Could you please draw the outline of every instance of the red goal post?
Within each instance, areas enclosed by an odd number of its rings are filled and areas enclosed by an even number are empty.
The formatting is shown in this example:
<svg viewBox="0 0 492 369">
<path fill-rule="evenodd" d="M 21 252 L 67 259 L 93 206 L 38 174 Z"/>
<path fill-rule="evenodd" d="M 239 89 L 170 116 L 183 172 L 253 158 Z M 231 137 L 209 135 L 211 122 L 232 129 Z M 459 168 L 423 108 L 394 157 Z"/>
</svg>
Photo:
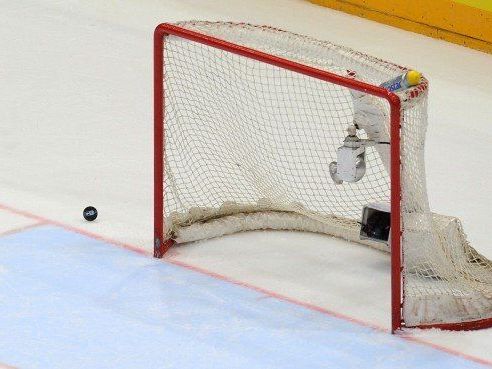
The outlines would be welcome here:
<svg viewBox="0 0 492 369">
<path fill-rule="evenodd" d="M 162 258 L 175 241 L 165 238 L 164 196 L 165 157 L 164 142 L 166 131 L 165 111 L 164 68 L 166 37 L 171 35 L 191 42 L 204 45 L 283 69 L 329 83 L 341 86 L 386 100 L 389 105 L 390 121 L 390 174 L 391 226 L 391 328 L 393 332 L 405 326 L 403 318 L 403 277 L 402 228 L 401 201 L 402 197 L 401 188 L 401 163 L 400 132 L 402 121 L 402 104 L 401 97 L 383 88 L 346 76 L 340 75 L 230 42 L 173 24 L 164 23 L 156 27 L 154 35 L 154 257 Z M 423 328 L 434 327 L 459 330 L 484 328 L 492 325 L 492 318 L 477 321 L 458 323 L 434 324 L 418 325 Z M 413 97 L 419 94 L 419 89 L 415 89 L 409 96 Z M 427 88 L 426 82 L 419 86 L 421 92 Z"/>
<path fill-rule="evenodd" d="M 273 65 L 328 82 L 336 84 L 386 99 L 390 105 L 391 135 L 391 203 L 392 225 L 391 230 L 392 300 L 392 330 L 398 329 L 401 325 L 401 251 L 400 240 L 401 236 L 400 221 L 400 162 L 399 155 L 401 107 L 400 98 L 395 94 L 383 88 L 314 68 L 209 36 L 185 29 L 171 24 L 164 23 L 157 26 L 154 33 L 154 257 L 161 258 L 172 245 L 173 241 L 164 239 L 164 203 L 163 199 L 164 167 L 164 132 L 165 128 L 164 115 L 163 67 L 164 57 L 164 44 L 166 35 L 172 35 L 203 44 L 259 61 Z"/>
</svg>

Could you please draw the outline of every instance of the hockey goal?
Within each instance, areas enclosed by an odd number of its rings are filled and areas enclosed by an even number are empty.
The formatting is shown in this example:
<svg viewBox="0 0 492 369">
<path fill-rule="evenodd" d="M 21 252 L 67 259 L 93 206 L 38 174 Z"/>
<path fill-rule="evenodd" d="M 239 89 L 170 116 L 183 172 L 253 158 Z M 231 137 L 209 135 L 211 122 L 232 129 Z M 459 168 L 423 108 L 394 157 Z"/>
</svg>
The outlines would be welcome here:
<svg viewBox="0 0 492 369">
<path fill-rule="evenodd" d="M 492 263 L 469 245 L 458 219 L 431 213 L 427 198 L 424 162 L 424 144 L 427 121 L 426 103 L 428 82 L 424 79 L 416 86 L 398 93 L 392 93 L 378 86 L 383 82 L 404 73 L 407 69 L 334 44 L 268 27 L 218 22 L 185 22 L 159 25 L 155 33 L 155 200 L 155 257 L 161 257 L 173 243 L 188 242 L 253 229 L 286 229 L 324 233 L 391 252 L 392 304 L 392 331 L 404 327 L 436 327 L 448 329 L 478 329 L 492 326 Z M 375 143 L 365 151 L 365 173 L 359 181 L 336 183 L 330 174 L 330 164 L 337 159 L 337 150 L 344 141 L 349 126 L 356 127 L 358 138 Z M 361 210 L 369 203 L 390 203 L 391 224 L 390 239 L 386 244 L 360 237 Z"/>
</svg>

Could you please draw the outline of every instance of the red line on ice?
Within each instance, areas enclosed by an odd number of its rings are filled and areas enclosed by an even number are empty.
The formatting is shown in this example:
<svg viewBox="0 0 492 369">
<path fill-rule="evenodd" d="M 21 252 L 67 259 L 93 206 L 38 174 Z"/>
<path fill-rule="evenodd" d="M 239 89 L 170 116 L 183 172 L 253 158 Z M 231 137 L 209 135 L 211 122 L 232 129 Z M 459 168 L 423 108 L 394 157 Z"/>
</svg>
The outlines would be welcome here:
<svg viewBox="0 0 492 369">
<path fill-rule="evenodd" d="M 46 222 L 40 222 L 42 221 L 38 222 L 23 226 L 7 230 L 8 231 L 0 232 L 0 237 L 22 232 L 29 229 L 41 226 L 47 224 Z"/>
<path fill-rule="evenodd" d="M 4 364 L 0 363 L 0 369 L 18 369 L 15 367 Z"/>
</svg>

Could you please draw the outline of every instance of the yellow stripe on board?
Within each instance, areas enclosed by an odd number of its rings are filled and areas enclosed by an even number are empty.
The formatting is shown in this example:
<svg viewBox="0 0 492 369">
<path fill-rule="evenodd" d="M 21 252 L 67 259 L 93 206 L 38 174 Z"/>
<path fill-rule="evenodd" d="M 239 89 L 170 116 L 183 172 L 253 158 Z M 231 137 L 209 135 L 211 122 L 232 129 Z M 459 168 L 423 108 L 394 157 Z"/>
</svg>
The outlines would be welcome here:
<svg viewBox="0 0 492 369">
<path fill-rule="evenodd" d="M 465 5 L 479 9 L 490 12 L 492 12 L 492 0 L 454 0 L 454 2 L 460 3 Z"/>
<path fill-rule="evenodd" d="M 379 0 L 308 0 L 313 3 L 400 28 L 487 52 L 492 53 L 492 12 L 449 0 L 414 0 L 410 2 L 406 0 L 395 0 L 391 1 Z M 492 0 L 485 1 L 469 0 L 459 0 L 470 3 L 479 3 L 483 6 L 492 6 Z"/>
</svg>

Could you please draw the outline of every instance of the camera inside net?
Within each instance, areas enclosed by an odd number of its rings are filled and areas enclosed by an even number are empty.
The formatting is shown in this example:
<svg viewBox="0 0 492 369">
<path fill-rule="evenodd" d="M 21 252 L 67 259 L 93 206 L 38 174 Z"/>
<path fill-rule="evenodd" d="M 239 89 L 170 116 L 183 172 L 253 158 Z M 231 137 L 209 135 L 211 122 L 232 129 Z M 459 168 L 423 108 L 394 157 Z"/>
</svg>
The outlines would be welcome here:
<svg viewBox="0 0 492 369">
<path fill-rule="evenodd" d="M 388 243 L 390 235 L 391 217 L 389 204 L 383 203 L 375 203 L 364 206 L 362 216 L 361 222 L 360 239 L 368 239 L 380 242 Z"/>
</svg>

